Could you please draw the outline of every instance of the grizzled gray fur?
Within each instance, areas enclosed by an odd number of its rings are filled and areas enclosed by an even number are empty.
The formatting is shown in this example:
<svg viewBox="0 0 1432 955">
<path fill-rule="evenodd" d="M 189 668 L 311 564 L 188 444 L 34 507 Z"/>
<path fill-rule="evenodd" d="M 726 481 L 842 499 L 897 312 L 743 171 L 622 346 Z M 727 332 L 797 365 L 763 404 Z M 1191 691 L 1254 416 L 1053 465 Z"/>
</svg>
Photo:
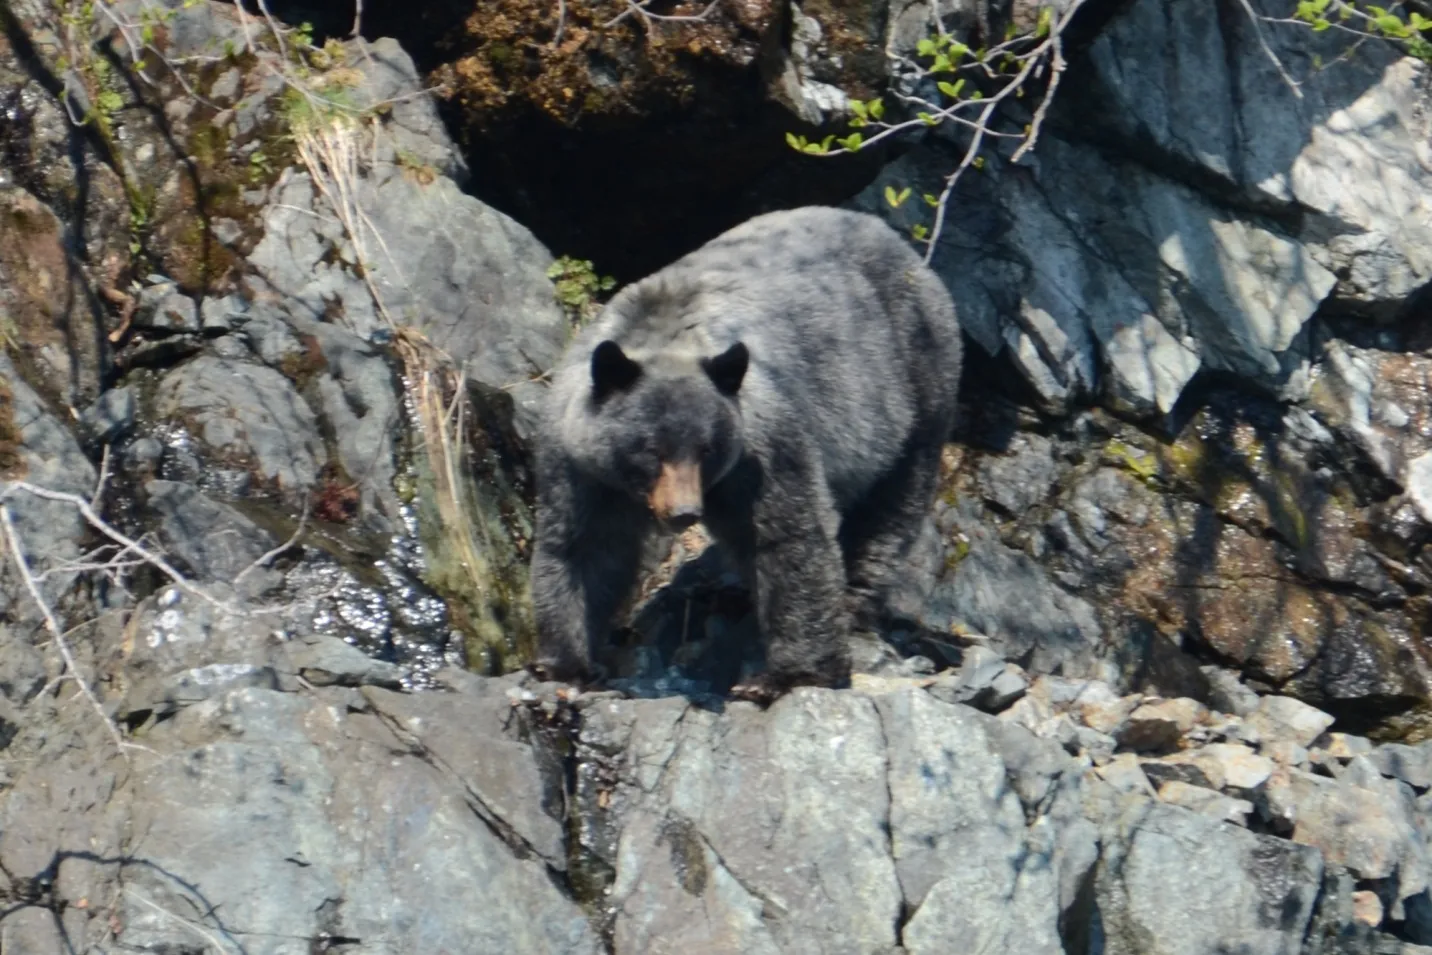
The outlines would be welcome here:
<svg viewBox="0 0 1432 955">
<path fill-rule="evenodd" d="M 935 494 L 940 451 L 952 428 L 961 356 L 959 327 L 948 292 L 902 237 L 872 215 L 813 207 L 755 217 L 617 295 L 595 322 L 576 337 L 554 374 L 537 440 L 538 516 L 531 580 L 540 636 L 535 670 L 564 681 L 591 678 L 590 652 L 635 584 L 643 537 L 660 521 L 679 528 L 700 520 L 744 567 L 767 648 L 768 673 L 738 694 L 767 699 L 796 684 L 844 685 L 850 672 L 846 637 L 853 621 L 875 625 L 885 592 L 902 569 Z"/>
</svg>

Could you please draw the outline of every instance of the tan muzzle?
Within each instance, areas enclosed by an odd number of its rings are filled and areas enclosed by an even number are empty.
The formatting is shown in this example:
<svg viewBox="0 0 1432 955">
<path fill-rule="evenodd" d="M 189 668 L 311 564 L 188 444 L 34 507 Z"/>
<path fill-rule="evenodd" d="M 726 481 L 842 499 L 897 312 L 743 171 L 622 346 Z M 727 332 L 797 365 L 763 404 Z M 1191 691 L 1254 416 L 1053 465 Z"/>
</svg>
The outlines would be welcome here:
<svg viewBox="0 0 1432 955">
<path fill-rule="evenodd" d="M 648 497 L 649 506 L 656 517 L 667 524 L 681 528 L 690 527 L 702 518 L 702 483 L 699 463 L 663 463 L 661 474 Z"/>
</svg>

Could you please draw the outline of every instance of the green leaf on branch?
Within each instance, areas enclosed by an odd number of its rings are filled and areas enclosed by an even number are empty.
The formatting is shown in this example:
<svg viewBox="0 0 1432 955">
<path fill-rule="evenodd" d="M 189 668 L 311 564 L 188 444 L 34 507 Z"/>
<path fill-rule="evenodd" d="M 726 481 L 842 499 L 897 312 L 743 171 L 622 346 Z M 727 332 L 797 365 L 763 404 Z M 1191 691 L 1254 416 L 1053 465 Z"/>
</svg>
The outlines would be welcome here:
<svg viewBox="0 0 1432 955">
<path fill-rule="evenodd" d="M 966 80 L 962 78 L 954 83 L 943 81 L 937 83 L 939 90 L 951 99 L 958 99 L 962 89 L 966 85 Z"/>
<path fill-rule="evenodd" d="M 1377 16 L 1373 22 L 1384 34 L 1390 37 L 1402 38 L 1410 35 L 1410 31 L 1400 18 L 1394 15 L 1389 14 Z"/>
</svg>

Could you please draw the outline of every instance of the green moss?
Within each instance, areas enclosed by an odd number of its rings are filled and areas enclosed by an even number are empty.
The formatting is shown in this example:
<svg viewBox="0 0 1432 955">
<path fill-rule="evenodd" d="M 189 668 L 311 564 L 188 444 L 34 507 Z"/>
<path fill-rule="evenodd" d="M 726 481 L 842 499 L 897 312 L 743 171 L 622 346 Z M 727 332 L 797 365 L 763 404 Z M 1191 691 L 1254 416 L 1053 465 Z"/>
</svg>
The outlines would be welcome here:
<svg viewBox="0 0 1432 955">
<path fill-rule="evenodd" d="M 949 552 L 946 557 L 944 565 L 946 572 L 952 571 L 970 552 L 970 544 L 962 538 L 956 538 L 951 544 Z"/>
<path fill-rule="evenodd" d="M 600 90 L 593 89 L 586 92 L 583 98 L 582 105 L 583 110 L 588 113 L 599 113 L 605 110 L 610 104 L 610 98 Z"/>
<path fill-rule="evenodd" d="M 394 491 L 400 502 L 410 505 L 417 500 L 418 490 L 417 483 L 411 475 L 404 471 L 396 475 L 393 482 Z"/>
<path fill-rule="evenodd" d="M 229 143 L 229 136 L 225 126 L 218 124 L 205 124 L 194 131 L 188 143 L 188 147 L 195 162 L 202 168 L 211 168 L 224 161 Z"/>
<path fill-rule="evenodd" d="M 1415 745 L 1432 739 L 1432 703 L 1423 703 L 1403 712 L 1386 718 L 1377 726 L 1365 733 L 1371 739 L 1379 743 L 1396 742 Z"/>
<path fill-rule="evenodd" d="M 420 533 L 426 557 L 425 582 L 446 601 L 454 625 L 463 635 L 470 668 L 493 675 L 518 669 L 531 659 L 535 649 L 535 624 L 532 619 L 526 568 L 507 544 L 509 536 L 490 490 L 463 479 L 460 505 L 467 514 L 473 539 L 458 539 L 463 530 L 445 521 L 437 503 L 437 484 L 426 459 L 420 454 L 414 464 Z"/>
<path fill-rule="evenodd" d="M 1190 434 L 1160 448 L 1161 456 L 1166 463 L 1168 473 L 1177 479 L 1189 482 L 1196 482 L 1208 466 L 1207 446 L 1197 434 Z"/>
<path fill-rule="evenodd" d="M 1109 463 L 1127 470 L 1145 484 L 1157 487 L 1159 483 L 1160 471 L 1158 458 L 1152 453 L 1135 448 L 1117 439 L 1112 439 L 1103 448 L 1103 459 Z"/>
<path fill-rule="evenodd" d="M 518 54 L 509 43 L 495 42 L 488 45 L 484 51 L 488 60 L 493 66 L 504 70 L 513 68 L 517 64 Z"/>
<path fill-rule="evenodd" d="M 157 261 L 160 269 L 175 279 L 187 294 L 211 294 L 224 290 L 225 283 L 241 266 L 240 258 L 261 238 L 262 228 L 255 210 L 244 201 L 245 190 L 271 185 L 294 158 L 294 146 L 274 103 L 259 126 L 243 139 L 233 138 L 227 125 L 213 122 L 217 114 L 207 106 L 198 107 L 190 123 L 192 131 L 182 145 L 188 156 L 187 169 L 179 171 L 179 194 L 159 210 L 152 231 L 141 244 Z M 232 246 L 220 241 L 212 234 L 213 222 L 224 218 L 240 224 L 240 237 Z"/>
<path fill-rule="evenodd" d="M 1304 490 L 1293 476 L 1285 472 L 1275 472 L 1270 475 L 1273 487 L 1273 500 L 1268 502 L 1273 522 L 1280 534 L 1299 551 L 1312 544 L 1308 517 L 1303 508 Z"/>
<path fill-rule="evenodd" d="M 8 383 L 0 378 L 0 476 L 7 478 L 17 478 L 23 476 L 27 469 L 22 455 L 23 437 L 15 418 L 15 410 L 13 393 Z"/>
</svg>

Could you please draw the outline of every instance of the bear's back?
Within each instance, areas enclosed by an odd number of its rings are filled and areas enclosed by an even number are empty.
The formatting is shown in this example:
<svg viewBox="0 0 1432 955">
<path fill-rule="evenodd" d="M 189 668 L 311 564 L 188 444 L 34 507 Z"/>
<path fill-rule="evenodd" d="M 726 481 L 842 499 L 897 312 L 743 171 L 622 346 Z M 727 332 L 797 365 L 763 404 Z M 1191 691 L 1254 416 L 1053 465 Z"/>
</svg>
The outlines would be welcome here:
<svg viewBox="0 0 1432 955">
<path fill-rule="evenodd" d="M 849 346 L 867 338 L 934 338 L 922 344 L 939 351 L 958 346 L 958 327 L 948 293 L 902 237 L 876 216 L 829 207 L 807 207 L 764 214 L 742 223 L 652 275 L 622 290 L 583 337 L 586 352 L 602 339 L 614 339 L 636 360 L 685 352 L 701 356 L 723 350 L 741 339 L 755 352 L 758 342 L 767 342 L 778 350 L 765 357 L 788 356 L 792 349 L 809 351 L 838 344 Z"/>
<path fill-rule="evenodd" d="M 591 350 L 603 339 L 615 339 L 629 356 L 657 374 L 692 374 L 699 358 L 717 354 L 741 340 L 750 352 L 750 366 L 740 400 L 747 411 L 748 442 L 790 440 L 776 431 L 788 429 L 819 447 L 837 497 L 861 494 L 868 475 L 882 469 L 918 425 L 952 413 L 960 360 L 960 337 L 953 305 L 941 282 L 900 235 L 875 216 L 827 207 L 807 207 L 770 213 L 748 220 L 656 273 L 623 289 L 573 344 L 556 385 L 571 401 L 584 391 Z"/>
</svg>

